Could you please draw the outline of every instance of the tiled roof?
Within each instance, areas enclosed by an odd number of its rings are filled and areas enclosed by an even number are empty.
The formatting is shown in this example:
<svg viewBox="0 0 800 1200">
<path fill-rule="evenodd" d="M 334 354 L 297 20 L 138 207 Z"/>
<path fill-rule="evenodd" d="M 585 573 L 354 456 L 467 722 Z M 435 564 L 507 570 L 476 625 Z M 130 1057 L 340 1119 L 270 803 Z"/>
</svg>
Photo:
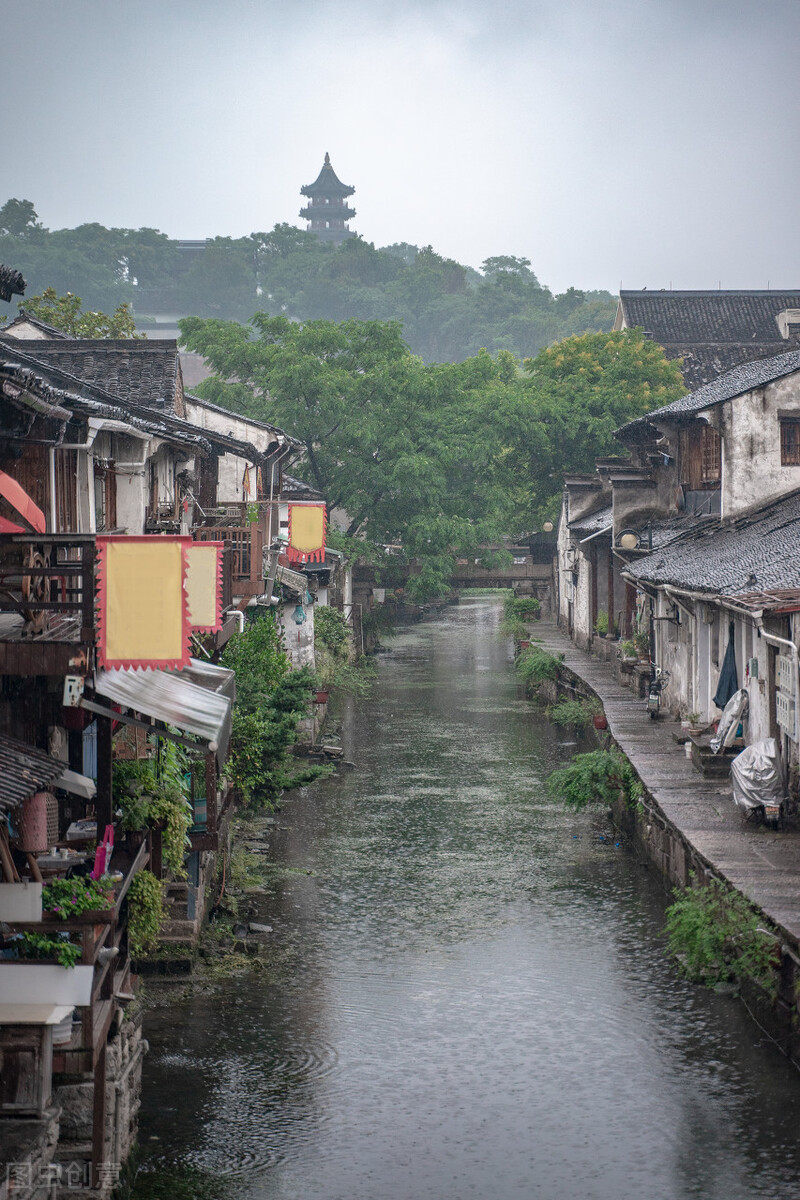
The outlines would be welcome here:
<svg viewBox="0 0 800 1200">
<path fill-rule="evenodd" d="M 324 162 L 319 174 L 315 181 L 311 184 L 302 186 L 300 190 L 301 195 L 309 197 L 322 196 L 339 197 L 343 198 L 355 193 L 355 188 L 340 181 L 331 164 L 329 155 L 326 151 Z"/>
<path fill-rule="evenodd" d="M 569 523 L 569 529 L 583 538 L 610 528 L 612 524 L 612 507 L 608 506 L 579 518 Z"/>
<path fill-rule="evenodd" d="M 155 437 L 195 446 L 204 453 L 211 453 L 211 445 L 203 430 L 163 410 L 120 403 L 119 398 L 95 385 L 87 385 L 82 381 L 23 352 L 22 347 L 38 346 L 43 343 L 0 338 L 0 361 L 3 371 L 26 388 L 31 388 L 48 399 L 86 417 L 99 417 L 126 422 Z M 249 444 L 241 443 L 250 450 Z"/>
<path fill-rule="evenodd" d="M 69 340 L 69 334 L 52 326 L 36 317 L 30 315 L 20 306 L 19 314 L 15 319 L 2 327 L 2 336 L 17 336 L 10 332 L 18 325 L 28 324 L 44 334 L 48 335 L 48 339 Z"/>
<path fill-rule="evenodd" d="M 306 499 L 322 500 L 323 494 L 312 486 L 284 472 L 282 472 L 282 480 L 281 495 L 286 498 L 299 499 L 305 498 Z"/>
<path fill-rule="evenodd" d="M 679 399 L 621 427 L 615 434 L 623 434 L 642 427 L 661 418 L 679 418 L 699 412 L 713 405 L 718 404 L 800 370 L 800 349 L 773 357 L 749 362 L 736 367 L 692 392 L 688 393 Z"/>
<path fill-rule="evenodd" d="M 60 372 L 71 383 L 76 380 L 99 387 L 123 403 L 153 406 L 164 399 L 171 409 L 175 401 L 178 367 L 177 343 L 173 340 L 58 339 L 28 341 L 23 343 L 29 356 L 54 372 Z M 0 338 L 7 346 L 20 347 L 20 339 Z"/>
<path fill-rule="evenodd" d="M 29 796 L 53 783 L 63 775 L 66 764 L 53 758 L 44 751 L 14 739 L 0 736 L 0 815 L 16 809 Z"/>
<path fill-rule="evenodd" d="M 622 290 L 619 295 L 628 327 L 640 326 L 661 344 L 730 343 L 775 342 L 781 340 L 775 316 L 785 309 L 800 308 L 800 289 L 785 292 L 767 291 L 640 291 Z"/>
<path fill-rule="evenodd" d="M 266 430 L 275 434 L 279 442 L 285 442 L 294 444 L 299 447 L 303 444 L 274 425 L 241 413 L 237 413 L 206 400 L 192 393 L 187 392 L 184 397 L 187 403 L 194 404 L 220 415 L 245 421 L 257 428 Z"/>
<path fill-rule="evenodd" d="M 6 302 L 10 302 L 13 295 L 18 294 L 19 295 L 23 294 L 27 285 L 25 280 L 19 271 L 0 264 L 0 299 Z"/>
<path fill-rule="evenodd" d="M 629 565 L 625 572 L 645 583 L 672 585 L 694 591 L 734 596 L 743 594 L 800 588 L 800 491 L 778 501 L 725 523 L 706 519 L 691 532 Z"/>
</svg>

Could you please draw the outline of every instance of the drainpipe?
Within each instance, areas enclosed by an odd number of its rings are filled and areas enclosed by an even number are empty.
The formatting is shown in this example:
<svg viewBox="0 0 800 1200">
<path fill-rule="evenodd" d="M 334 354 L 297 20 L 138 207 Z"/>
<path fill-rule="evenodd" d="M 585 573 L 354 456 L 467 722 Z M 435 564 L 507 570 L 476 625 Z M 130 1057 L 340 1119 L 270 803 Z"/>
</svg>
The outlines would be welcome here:
<svg viewBox="0 0 800 1200">
<path fill-rule="evenodd" d="M 228 615 L 236 618 L 239 625 L 239 633 L 244 632 L 245 618 L 244 610 L 234 609 L 228 612 Z"/>
</svg>

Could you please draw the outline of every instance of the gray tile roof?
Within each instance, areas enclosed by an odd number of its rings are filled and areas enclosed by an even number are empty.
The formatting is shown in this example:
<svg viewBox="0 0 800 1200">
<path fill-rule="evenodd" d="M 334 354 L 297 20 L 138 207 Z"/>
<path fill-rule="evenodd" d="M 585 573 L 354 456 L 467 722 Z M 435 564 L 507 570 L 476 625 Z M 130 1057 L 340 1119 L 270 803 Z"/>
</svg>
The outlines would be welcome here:
<svg viewBox="0 0 800 1200">
<path fill-rule="evenodd" d="M 52 326 L 36 317 L 29 315 L 21 305 L 18 316 L 3 326 L 1 331 L 3 336 L 15 336 L 9 332 L 19 325 L 27 324 L 37 329 L 42 333 L 48 335 L 48 340 L 69 340 L 69 334 Z"/>
<path fill-rule="evenodd" d="M 6 302 L 10 302 L 13 295 L 21 295 L 24 293 L 27 283 L 19 271 L 0 264 L 0 300 Z"/>
<path fill-rule="evenodd" d="M 610 528 L 612 524 L 612 507 L 609 505 L 590 514 L 581 517 L 569 523 L 569 529 L 583 538 Z"/>
<path fill-rule="evenodd" d="M 679 419 L 696 413 L 800 370 L 800 349 L 773 357 L 749 362 L 736 367 L 717 378 L 671 403 L 628 423 L 615 432 L 615 436 L 640 429 L 658 419 Z"/>
<path fill-rule="evenodd" d="M 621 290 L 620 298 L 627 325 L 643 327 L 660 344 L 729 343 L 775 342 L 781 340 L 775 316 L 785 309 L 800 308 L 800 290 L 782 291 L 643 291 Z"/>
<path fill-rule="evenodd" d="M 123 403 L 153 406 L 163 399 L 171 409 L 174 405 L 178 373 L 178 359 L 177 342 L 173 340 L 93 339 L 67 339 L 24 341 L 25 352 L 39 363 L 69 379 L 70 383 L 75 380 L 97 386 Z M 0 338 L 6 346 L 20 347 L 20 339 Z"/>
<path fill-rule="evenodd" d="M 697 525 L 693 531 L 629 565 L 625 572 L 645 583 L 672 585 L 689 590 L 733 596 L 758 591 L 800 588 L 800 492 L 795 492 L 767 506 L 725 522 L 707 519 Z"/>
</svg>

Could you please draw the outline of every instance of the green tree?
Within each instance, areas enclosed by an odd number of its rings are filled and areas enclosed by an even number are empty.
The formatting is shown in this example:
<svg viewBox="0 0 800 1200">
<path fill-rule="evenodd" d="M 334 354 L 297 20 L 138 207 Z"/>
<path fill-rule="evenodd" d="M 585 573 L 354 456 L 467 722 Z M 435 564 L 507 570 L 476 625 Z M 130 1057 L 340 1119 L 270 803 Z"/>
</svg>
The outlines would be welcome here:
<svg viewBox="0 0 800 1200">
<path fill-rule="evenodd" d="M 146 336 L 136 332 L 134 319 L 126 303 L 120 304 L 110 316 L 97 311 L 83 311 L 81 298 L 69 292 L 59 297 L 54 288 L 49 287 L 40 295 L 27 298 L 19 307 L 25 314 L 43 321 L 75 338 L 100 339 L 134 339 Z"/>
<path fill-rule="evenodd" d="M 13 237 L 29 237 L 33 234 L 43 229 L 32 201 L 10 198 L 0 209 L 0 234 L 9 235 Z"/>
<path fill-rule="evenodd" d="M 185 345 L 203 354 L 217 373 L 199 388 L 208 399 L 278 424 L 304 445 L 303 475 L 323 492 L 330 508 L 347 512 L 347 534 L 377 547 L 398 543 L 420 563 L 420 573 L 410 587 L 420 596 L 442 591 L 456 552 L 480 553 L 480 547 L 499 538 L 509 520 L 510 490 L 504 483 L 506 393 L 517 387 L 515 365 L 506 355 L 495 361 L 485 352 L 461 364 L 426 365 L 410 353 L 397 322 L 364 321 L 298 323 L 259 312 L 252 321 L 257 337 L 244 327 L 228 322 L 187 318 L 180 323 Z"/>
<path fill-rule="evenodd" d="M 531 523 L 557 514 L 564 472 L 593 472 L 597 456 L 620 452 L 612 432 L 625 422 L 678 398 L 686 391 L 677 362 L 667 360 L 661 347 L 636 329 L 614 333 L 596 333 L 570 337 L 543 350 L 534 358 L 525 360 L 522 384 L 514 395 L 515 413 L 511 423 L 509 468 L 516 476 L 521 511 L 526 512 Z"/>
</svg>

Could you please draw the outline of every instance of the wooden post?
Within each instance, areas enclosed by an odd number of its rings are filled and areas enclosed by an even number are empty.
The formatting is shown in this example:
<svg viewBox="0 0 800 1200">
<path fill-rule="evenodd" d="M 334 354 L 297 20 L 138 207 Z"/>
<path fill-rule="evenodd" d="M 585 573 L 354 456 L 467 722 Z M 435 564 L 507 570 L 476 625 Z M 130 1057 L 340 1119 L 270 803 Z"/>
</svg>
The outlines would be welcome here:
<svg viewBox="0 0 800 1200">
<path fill-rule="evenodd" d="M 98 842 L 102 841 L 106 826 L 113 823 L 112 778 L 112 718 L 97 715 L 97 793 L 96 797 L 97 833 Z"/>
<path fill-rule="evenodd" d="M 206 830 L 209 835 L 217 832 L 217 785 L 216 756 L 215 752 L 208 752 L 205 757 L 205 783 L 206 805 Z"/>
<path fill-rule="evenodd" d="M 608 554 L 608 622 L 607 637 L 613 639 L 614 637 L 614 568 L 613 551 L 611 543 L 609 543 Z"/>
<path fill-rule="evenodd" d="M 592 543 L 590 558 L 591 582 L 591 620 L 590 622 L 591 630 L 594 631 L 597 621 L 598 615 L 598 555 L 596 541 Z"/>
<path fill-rule="evenodd" d="M 105 1040 L 99 1050 L 94 1072 L 93 1115 L 92 1148 L 92 1188 L 99 1188 L 101 1181 L 100 1165 L 105 1162 L 106 1072 L 106 1045 Z"/>
<path fill-rule="evenodd" d="M 70 730 L 68 733 L 68 759 L 70 769 L 80 774 L 83 774 L 83 732 L 79 730 Z"/>
<path fill-rule="evenodd" d="M 81 638 L 82 642 L 92 644 L 94 643 L 95 603 L 94 568 L 95 554 L 95 544 L 91 542 L 81 545 L 81 564 L 83 569 L 81 576 L 81 587 L 82 621 Z"/>
<path fill-rule="evenodd" d="M 625 626 L 624 633 L 627 638 L 632 637 L 636 597 L 635 587 L 630 583 L 626 581 L 625 588 L 625 597 L 626 601 L 625 610 Z"/>
</svg>

